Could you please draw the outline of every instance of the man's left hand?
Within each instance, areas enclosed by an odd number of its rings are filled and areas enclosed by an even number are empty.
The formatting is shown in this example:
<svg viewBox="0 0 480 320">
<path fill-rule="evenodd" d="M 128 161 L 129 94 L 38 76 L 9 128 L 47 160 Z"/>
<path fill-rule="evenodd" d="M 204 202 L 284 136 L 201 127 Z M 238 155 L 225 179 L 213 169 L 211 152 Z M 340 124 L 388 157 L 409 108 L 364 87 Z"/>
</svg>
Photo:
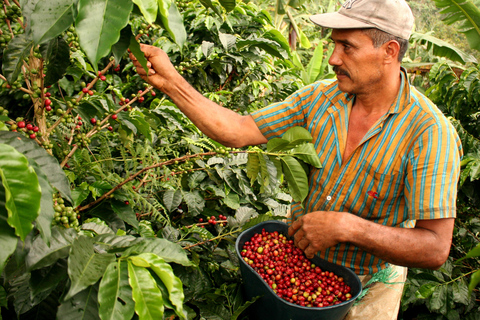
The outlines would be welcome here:
<svg viewBox="0 0 480 320">
<path fill-rule="evenodd" d="M 340 219 L 343 213 L 342 212 L 324 211 L 318 211 L 309 213 L 298 218 L 290 227 L 288 231 L 289 236 L 294 236 L 294 244 L 299 248 L 303 250 L 307 258 L 311 259 L 318 251 L 322 251 L 341 242 L 341 227 Z"/>
</svg>

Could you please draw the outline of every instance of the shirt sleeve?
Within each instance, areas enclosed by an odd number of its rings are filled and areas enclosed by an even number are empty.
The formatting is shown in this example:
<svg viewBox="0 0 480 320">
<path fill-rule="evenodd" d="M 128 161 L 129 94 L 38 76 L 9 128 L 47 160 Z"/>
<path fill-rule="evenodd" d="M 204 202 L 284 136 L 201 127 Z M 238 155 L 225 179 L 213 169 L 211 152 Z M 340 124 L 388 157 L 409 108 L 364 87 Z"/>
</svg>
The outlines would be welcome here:
<svg viewBox="0 0 480 320">
<path fill-rule="evenodd" d="M 405 195 L 409 213 L 411 219 L 416 220 L 446 218 L 456 217 L 456 209 L 457 187 L 460 171 L 460 163 L 462 155 L 462 149 L 459 137 L 451 123 L 446 118 L 444 122 L 432 125 L 423 132 L 419 136 L 408 155 L 409 159 L 407 166 L 407 175 L 405 179 Z"/>
<path fill-rule="evenodd" d="M 308 111 L 312 103 L 312 97 L 318 89 L 318 86 L 310 85 L 296 92 L 283 101 L 268 106 L 256 111 L 251 114 L 257 125 L 264 136 L 269 140 L 273 138 L 280 137 L 290 128 L 296 126 L 306 127 L 307 123 Z"/>
</svg>

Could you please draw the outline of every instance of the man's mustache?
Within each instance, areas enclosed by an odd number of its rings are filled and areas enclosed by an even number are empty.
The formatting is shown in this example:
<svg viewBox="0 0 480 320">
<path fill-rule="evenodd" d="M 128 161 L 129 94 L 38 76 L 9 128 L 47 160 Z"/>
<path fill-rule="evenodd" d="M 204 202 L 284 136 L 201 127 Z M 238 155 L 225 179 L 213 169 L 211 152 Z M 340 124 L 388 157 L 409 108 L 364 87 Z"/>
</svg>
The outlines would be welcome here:
<svg viewBox="0 0 480 320">
<path fill-rule="evenodd" d="M 335 66 L 334 65 L 333 70 L 337 75 L 344 75 L 348 77 L 349 79 L 350 77 L 349 73 L 345 70 L 344 70 L 337 66 Z"/>
</svg>

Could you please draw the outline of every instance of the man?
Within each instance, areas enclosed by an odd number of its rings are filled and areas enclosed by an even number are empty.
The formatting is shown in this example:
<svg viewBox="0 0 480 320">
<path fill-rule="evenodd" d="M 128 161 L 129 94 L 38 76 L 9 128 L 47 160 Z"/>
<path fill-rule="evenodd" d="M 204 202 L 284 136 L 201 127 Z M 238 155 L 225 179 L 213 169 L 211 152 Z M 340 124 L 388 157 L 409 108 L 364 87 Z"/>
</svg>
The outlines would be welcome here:
<svg viewBox="0 0 480 320">
<path fill-rule="evenodd" d="M 150 68 L 148 77 L 132 55 L 138 74 L 168 95 L 174 102 L 205 134 L 227 146 L 239 147 L 266 143 L 269 139 L 280 136 L 291 127 L 300 125 L 308 129 L 312 134 L 323 168 L 312 170 L 310 174 L 310 190 L 304 208 L 296 204 L 292 205 L 292 223 L 288 233 L 295 238 L 295 243 L 309 258 L 316 254 L 327 260 L 350 268 L 360 275 L 370 275 L 391 265 L 395 266 L 396 282 L 404 282 L 407 267 L 438 269 L 449 256 L 456 211 L 456 196 L 462 151 L 458 136 L 450 123 L 432 103 L 408 83 L 406 72 L 400 64 L 408 45 L 408 41 L 413 25 L 413 14 L 404 0 L 351 0 L 346 2 L 338 12 L 312 16 L 311 20 L 320 26 L 332 29 L 331 37 L 335 46 L 329 61 L 337 75 L 337 81 L 321 81 L 303 88 L 284 101 L 267 107 L 247 116 L 241 116 L 208 100 L 195 90 L 177 73 L 164 52 L 157 48 L 142 46 Z M 348 314 L 347 319 L 396 319 L 404 284 L 391 291 L 380 285 Z"/>
</svg>

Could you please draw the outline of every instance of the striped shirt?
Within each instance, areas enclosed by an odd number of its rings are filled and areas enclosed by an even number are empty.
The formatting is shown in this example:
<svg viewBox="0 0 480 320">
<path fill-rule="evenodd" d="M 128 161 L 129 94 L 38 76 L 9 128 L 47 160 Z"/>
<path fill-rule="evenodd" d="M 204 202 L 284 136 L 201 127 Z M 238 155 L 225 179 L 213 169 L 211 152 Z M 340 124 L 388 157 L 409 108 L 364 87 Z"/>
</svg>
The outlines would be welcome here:
<svg viewBox="0 0 480 320">
<path fill-rule="evenodd" d="M 315 211 L 346 211 L 371 221 L 388 226 L 414 228 L 416 220 L 456 217 L 456 199 L 462 149 L 460 139 L 450 122 L 432 102 L 408 83 L 406 73 L 402 68 L 402 83 L 397 97 L 387 113 L 374 124 L 346 162 L 341 162 L 347 139 L 348 118 L 355 96 L 339 91 L 336 80 L 325 80 L 309 85 L 298 91 L 282 102 L 271 105 L 253 113 L 253 117 L 264 136 L 268 139 L 282 136 L 285 131 L 294 126 L 301 126 L 309 130 L 314 139 L 313 141 L 323 167 L 319 169 L 311 168 L 309 179 L 309 192 L 303 208 L 297 203 L 292 204 L 292 221 L 303 214 Z M 386 262 L 349 243 L 342 243 L 318 253 L 321 258 L 351 268 L 358 274 L 372 274 L 387 266 Z"/>
</svg>

